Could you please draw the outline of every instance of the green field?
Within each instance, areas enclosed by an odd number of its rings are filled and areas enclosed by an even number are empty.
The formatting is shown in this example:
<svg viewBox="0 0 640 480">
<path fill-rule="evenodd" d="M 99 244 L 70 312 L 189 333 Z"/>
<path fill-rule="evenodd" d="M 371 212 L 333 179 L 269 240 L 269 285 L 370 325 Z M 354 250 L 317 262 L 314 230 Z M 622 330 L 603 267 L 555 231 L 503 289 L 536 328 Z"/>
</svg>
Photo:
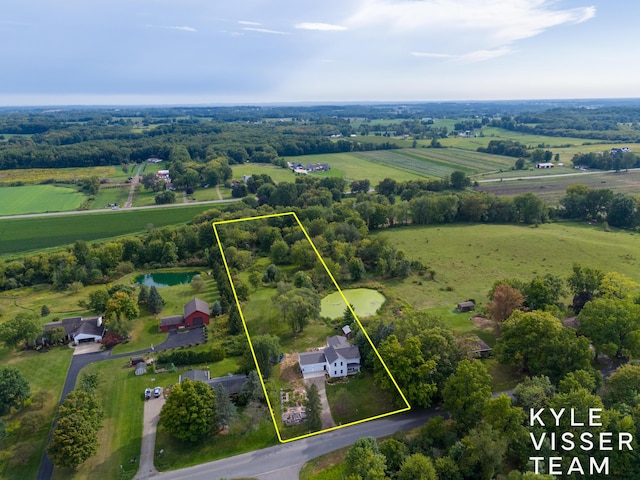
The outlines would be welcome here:
<svg viewBox="0 0 640 480">
<path fill-rule="evenodd" d="M 91 205 L 91 209 L 100 209 L 109 208 L 109 204 L 113 203 L 123 207 L 128 197 L 129 189 L 129 185 L 118 188 L 101 188 L 95 198 Z"/>
<path fill-rule="evenodd" d="M 126 180 L 127 175 L 122 171 L 121 167 L 110 166 L 106 167 L 90 167 L 68 168 L 47 168 L 25 169 L 0 170 L 0 184 L 10 184 L 16 182 L 21 182 L 27 184 L 34 184 L 44 182 L 59 182 L 68 183 L 92 177 L 121 179 L 123 176 Z"/>
<path fill-rule="evenodd" d="M 74 243 L 78 239 L 89 241 L 107 238 L 144 231 L 149 224 L 157 227 L 188 222 L 199 213 L 216 207 L 212 205 L 193 205 L 155 209 L 82 214 L 71 216 L 58 216 L 0 220 L 0 255 L 8 254 L 61 246 Z"/>
<path fill-rule="evenodd" d="M 285 157 L 285 160 L 299 162 L 305 165 L 311 163 L 326 163 L 330 165 L 331 170 L 327 172 L 316 172 L 312 176 L 338 176 L 343 178 L 348 181 L 369 179 L 373 186 L 386 178 L 393 178 L 399 181 L 415 180 L 418 176 L 416 173 L 406 169 L 395 166 L 390 166 L 372 162 L 369 158 L 363 158 L 360 154 L 346 153 L 339 153 L 337 154 L 328 154 L 312 155 L 293 157 Z"/>
<path fill-rule="evenodd" d="M 33 213 L 52 212 L 69 211 L 77 209 L 82 203 L 86 197 L 74 188 L 59 187 L 52 185 L 28 185 L 16 187 L 4 187 L 0 188 L 0 215 L 15 215 Z"/>
<path fill-rule="evenodd" d="M 276 183 L 283 182 L 295 182 L 295 175 L 287 168 L 283 168 L 270 164 L 248 163 L 239 165 L 232 165 L 233 179 L 237 180 L 241 180 L 244 175 L 263 174 L 269 175 Z M 298 161 L 304 163 L 303 159 Z M 321 160 L 317 160 L 317 162 L 321 162 Z M 290 158 L 289 161 L 293 161 Z"/>
<path fill-rule="evenodd" d="M 525 226 L 460 224 L 439 226 L 399 228 L 375 234 L 387 238 L 392 245 L 403 250 L 409 259 L 418 259 L 436 271 L 433 282 L 426 277 L 413 276 L 406 280 L 390 280 L 385 283 L 386 288 L 409 304 L 418 309 L 440 306 L 448 311 L 453 310 L 458 302 L 471 298 L 482 304 L 487 301 L 487 293 L 494 281 L 509 277 L 515 277 L 530 281 L 534 276 L 550 273 L 567 278 L 574 262 L 607 271 L 615 270 L 640 282 L 640 244 L 637 234 L 622 232 L 605 232 L 600 227 L 571 223 L 544 224 L 537 228 Z"/>
</svg>

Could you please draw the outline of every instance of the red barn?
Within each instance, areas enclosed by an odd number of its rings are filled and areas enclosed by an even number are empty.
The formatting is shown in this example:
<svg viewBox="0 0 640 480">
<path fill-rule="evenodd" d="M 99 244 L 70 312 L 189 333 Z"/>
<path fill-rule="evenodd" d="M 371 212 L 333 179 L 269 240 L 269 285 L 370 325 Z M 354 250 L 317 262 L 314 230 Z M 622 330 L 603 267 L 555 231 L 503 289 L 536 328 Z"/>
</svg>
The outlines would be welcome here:
<svg viewBox="0 0 640 480">
<path fill-rule="evenodd" d="M 161 318 L 160 325 L 160 331 L 166 332 L 180 328 L 193 328 L 205 325 L 209 325 L 210 321 L 210 312 L 208 303 L 198 298 L 195 298 L 183 307 L 183 315 L 165 317 Z"/>
</svg>

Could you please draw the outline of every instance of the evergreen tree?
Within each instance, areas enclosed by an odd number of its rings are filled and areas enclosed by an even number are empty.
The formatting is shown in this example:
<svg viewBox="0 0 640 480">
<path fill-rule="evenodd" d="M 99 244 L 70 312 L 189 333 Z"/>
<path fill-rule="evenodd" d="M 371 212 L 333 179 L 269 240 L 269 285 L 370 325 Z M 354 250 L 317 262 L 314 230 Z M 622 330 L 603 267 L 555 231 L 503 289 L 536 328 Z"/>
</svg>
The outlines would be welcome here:
<svg viewBox="0 0 640 480">
<path fill-rule="evenodd" d="M 148 301 L 150 291 L 148 286 L 143 284 L 142 284 L 140 288 L 140 290 L 137 301 L 138 305 L 146 304 Z"/>
<path fill-rule="evenodd" d="M 153 314 L 157 314 L 161 312 L 164 304 L 164 302 L 162 298 L 158 292 L 155 286 L 152 286 L 149 291 L 149 296 L 147 302 L 149 312 Z"/>
<path fill-rule="evenodd" d="M 211 309 L 211 315 L 214 317 L 220 316 L 222 313 L 222 307 L 220 301 L 217 300 L 212 304 Z"/>
<path fill-rule="evenodd" d="M 223 427 L 229 425 L 237 416 L 236 406 L 232 403 L 228 393 L 222 384 L 218 383 L 214 387 L 215 397 L 216 395 L 217 413 L 216 425 L 219 427 Z"/>
<path fill-rule="evenodd" d="M 322 429 L 322 420 L 321 416 L 322 412 L 322 407 L 318 387 L 313 383 L 307 392 L 306 410 L 307 422 L 310 430 L 315 431 Z"/>
</svg>

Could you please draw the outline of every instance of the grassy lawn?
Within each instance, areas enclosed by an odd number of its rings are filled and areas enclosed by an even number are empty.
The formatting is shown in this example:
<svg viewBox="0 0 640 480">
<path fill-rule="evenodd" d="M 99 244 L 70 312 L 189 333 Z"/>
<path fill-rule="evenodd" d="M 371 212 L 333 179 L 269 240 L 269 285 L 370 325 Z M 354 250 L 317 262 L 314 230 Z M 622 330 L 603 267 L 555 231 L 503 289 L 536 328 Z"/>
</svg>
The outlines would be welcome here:
<svg viewBox="0 0 640 480">
<path fill-rule="evenodd" d="M 27 478 L 36 478 L 40 462 L 46 443 L 54 412 L 61 394 L 68 367 L 72 356 L 72 348 L 60 347 L 45 353 L 41 353 L 33 351 L 10 351 L 5 348 L 0 349 L 0 361 L 3 366 L 10 366 L 18 369 L 29 382 L 32 395 L 40 391 L 45 391 L 49 393 L 49 397 L 41 409 L 39 405 L 30 405 L 18 412 L 14 412 L 2 418 L 8 431 L 8 436 L 0 445 L 0 477 L 9 480 L 21 480 Z M 19 426 L 21 419 L 30 412 L 36 412 L 42 415 L 43 420 L 39 429 L 33 433 L 24 427 L 14 433 L 10 433 L 14 426 Z"/>
<path fill-rule="evenodd" d="M 346 447 L 329 453 L 313 459 L 306 463 L 302 468 L 299 476 L 300 480 L 342 480 L 343 476 L 344 468 L 343 462 L 350 447 Z"/>
<path fill-rule="evenodd" d="M 18 187 L 4 187 L 0 188 L 0 215 L 13 215 L 33 213 L 68 211 L 77 209 L 87 197 L 83 194 L 78 192 L 77 188 L 60 187 L 52 185 L 27 185 Z"/>
<path fill-rule="evenodd" d="M 269 175 L 276 183 L 283 182 L 295 182 L 295 175 L 287 168 L 278 167 L 278 166 L 270 164 L 248 163 L 239 165 L 232 165 L 233 175 L 233 179 L 237 180 L 241 180 L 244 175 L 263 174 Z M 298 160 L 302 163 L 305 163 L 301 160 Z M 316 163 L 321 161 L 319 159 Z M 289 161 L 293 161 L 290 158 Z"/>
<path fill-rule="evenodd" d="M 436 226 L 399 228 L 375 234 L 386 237 L 392 245 L 405 251 L 409 259 L 418 259 L 436 271 L 434 281 L 415 275 L 403 280 L 392 279 L 385 281 L 386 288 L 416 309 L 443 307 L 453 309 L 458 302 L 472 298 L 481 304 L 487 301 L 487 292 L 493 282 L 506 277 L 517 277 L 528 281 L 535 276 L 550 273 L 565 278 L 570 274 L 573 263 L 579 263 L 606 271 L 617 271 L 639 281 L 640 244 L 635 234 L 624 232 L 606 232 L 597 227 L 572 223 L 542 224 L 539 228 L 510 225 L 479 225 L 459 224 Z"/>
<path fill-rule="evenodd" d="M 156 227 L 186 223 L 199 213 L 211 209 L 212 205 L 192 205 L 148 210 L 120 211 L 78 215 L 73 217 L 72 221 L 66 216 L 60 216 L 36 218 L 8 219 L 0 221 L 0 254 L 15 253 L 61 246 L 74 243 L 78 239 L 89 241 L 114 237 L 144 231 L 150 224 Z"/>
<path fill-rule="evenodd" d="M 129 186 L 118 188 L 101 188 L 91 206 L 91 209 L 100 209 L 109 208 L 109 204 L 113 203 L 123 207 L 128 197 L 129 191 Z"/>
<path fill-rule="evenodd" d="M 378 387 L 374 382 L 372 374 L 362 372 L 354 376 L 348 377 L 348 383 L 326 384 L 326 392 L 333 418 L 337 425 L 345 424 L 367 419 L 397 410 L 397 405 L 394 401 L 394 395 Z"/>
</svg>

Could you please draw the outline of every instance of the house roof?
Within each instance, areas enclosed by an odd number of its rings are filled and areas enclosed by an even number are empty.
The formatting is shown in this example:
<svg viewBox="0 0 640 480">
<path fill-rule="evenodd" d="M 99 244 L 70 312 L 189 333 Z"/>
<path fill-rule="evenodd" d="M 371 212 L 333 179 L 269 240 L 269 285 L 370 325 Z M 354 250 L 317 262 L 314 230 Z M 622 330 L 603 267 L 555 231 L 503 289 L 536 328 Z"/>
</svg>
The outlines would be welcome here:
<svg viewBox="0 0 640 480">
<path fill-rule="evenodd" d="M 245 382 L 247 378 L 243 373 L 242 375 L 230 375 L 223 377 L 212 378 L 205 382 L 210 386 L 213 387 L 217 384 L 222 385 L 228 393 L 230 395 L 236 395 L 240 393 Z"/>
<path fill-rule="evenodd" d="M 182 383 L 184 379 L 189 379 L 193 381 L 207 381 L 210 379 L 208 370 L 192 369 L 183 374 L 180 375 L 179 379 L 179 383 Z"/>
<path fill-rule="evenodd" d="M 299 363 L 301 366 L 305 365 L 309 365 L 319 363 L 325 363 L 326 359 L 325 354 L 321 351 L 314 351 L 312 352 L 303 352 L 298 354 L 299 359 Z"/>
<path fill-rule="evenodd" d="M 162 317 L 160 321 L 160 326 L 170 326 L 177 325 L 183 322 L 184 320 L 184 316 L 182 315 L 175 315 L 177 316 Z"/>
<path fill-rule="evenodd" d="M 461 302 L 457 304 L 457 307 L 460 308 L 471 307 L 475 307 L 475 305 L 473 301 L 464 301 L 466 302 Z"/>
<path fill-rule="evenodd" d="M 210 312 L 208 303 L 198 298 L 194 298 L 188 303 L 184 307 L 184 316 L 185 318 L 197 311 L 210 315 Z"/>
<path fill-rule="evenodd" d="M 336 351 L 332 346 L 328 346 L 325 350 L 325 355 L 328 363 L 330 363 L 330 364 L 334 362 L 338 359 L 338 355 Z"/>
<path fill-rule="evenodd" d="M 62 319 L 60 322 L 52 322 L 45 324 L 44 329 L 46 331 L 55 328 L 63 328 L 65 331 L 65 335 L 72 336 L 82 333 L 84 334 L 101 336 L 104 332 L 105 329 L 103 325 L 98 325 L 99 321 L 101 322 L 101 317 L 93 317 L 84 319 L 83 317 L 71 317 Z"/>
<path fill-rule="evenodd" d="M 347 337 L 335 335 L 337 336 L 328 337 L 327 340 L 327 344 L 332 347 L 337 349 L 342 348 L 343 348 L 351 346 L 346 338 Z"/>
<path fill-rule="evenodd" d="M 360 359 L 360 355 L 359 350 L 357 346 L 349 346 L 349 347 L 338 349 L 336 349 L 336 352 L 342 357 L 349 360 L 350 359 Z"/>
<path fill-rule="evenodd" d="M 342 327 L 343 334 L 344 333 L 346 335 L 350 334 L 352 331 L 349 325 L 346 325 Z"/>
</svg>

